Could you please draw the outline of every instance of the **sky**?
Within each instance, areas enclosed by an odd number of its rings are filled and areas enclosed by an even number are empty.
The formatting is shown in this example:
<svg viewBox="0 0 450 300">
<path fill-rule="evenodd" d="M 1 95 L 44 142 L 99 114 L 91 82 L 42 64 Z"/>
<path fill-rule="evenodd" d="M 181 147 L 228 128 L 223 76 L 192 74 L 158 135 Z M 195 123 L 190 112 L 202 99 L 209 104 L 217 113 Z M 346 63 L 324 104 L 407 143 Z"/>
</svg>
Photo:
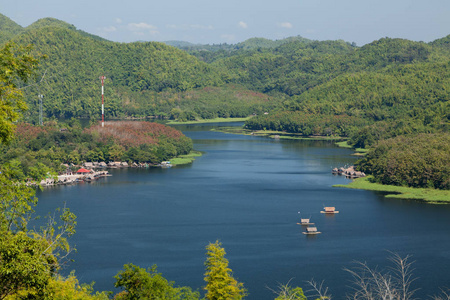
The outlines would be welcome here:
<svg viewBox="0 0 450 300">
<path fill-rule="evenodd" d="M 122 42 L 145 41 L 169 41 L 173 40 L 204 44 L 235 44 L 253 37 L 261 37 L 275 40 L 293 36 L 300 36 L 314 40 L 342 40 L 355 43 L 360 46 L 384 37 L 399 38 L 428 42 L 450 35 L 450 0 L 257 0 L 104 0 L 0 0 L 0 13 L 8 17 L 20 25 L 26 27 L 40 18 L 51 17 L 73 24 L 77 28 L 113 41 Z"/>
</svg>

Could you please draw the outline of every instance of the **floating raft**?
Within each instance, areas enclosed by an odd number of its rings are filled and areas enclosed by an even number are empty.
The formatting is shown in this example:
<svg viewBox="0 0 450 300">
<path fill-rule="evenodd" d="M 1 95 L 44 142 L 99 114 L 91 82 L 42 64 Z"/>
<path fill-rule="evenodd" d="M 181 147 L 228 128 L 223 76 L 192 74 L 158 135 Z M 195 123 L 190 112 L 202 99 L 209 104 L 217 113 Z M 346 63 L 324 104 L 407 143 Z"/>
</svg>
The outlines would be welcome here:
<svg viewBox="0 0 450 300">
<path fill-rule="evenodd" d="M 310 219 L 301 219 L 301 222 L 296 224 L 299 225 L 306 225 L 304 226 L 309 225 L 314 225 L 314 223 L 310 223 Z"/>
<path fill-rule="evenodd" d="M 309 235 L 314 235 L 322 233 L 318 231 L 317 232 L 317 227 L 307 227 L 305 232 L 301 232 L 304 234 Z"/>
<path fill-rule="evenodd" d="M 335 207 L 324 207 L 324 211 L 321 211 L 321 213 L 330 214 L 335 214 L 340 212 L 338 211 L 337 210 L 336 212 Z"/>
</svg>

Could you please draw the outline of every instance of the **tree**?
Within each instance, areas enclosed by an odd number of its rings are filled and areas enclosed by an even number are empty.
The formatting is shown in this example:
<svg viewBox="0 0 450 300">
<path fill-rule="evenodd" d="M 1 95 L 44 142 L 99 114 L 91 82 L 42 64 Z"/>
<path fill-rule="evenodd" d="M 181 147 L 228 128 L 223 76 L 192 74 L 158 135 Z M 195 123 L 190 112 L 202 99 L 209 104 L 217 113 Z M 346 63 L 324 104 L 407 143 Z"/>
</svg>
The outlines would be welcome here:
<svg viewBox="0 0 450 300">
<path fill-rule="evenodd" d="M 389 259 L 394 265 L 390 271 L 382 271 L 375 269 L 369 267 L 367 263 L 357 262 L 357 267 L 351 270 L 345 269 L 353 276 L 354 292 L 349 298 L 352 299 L 399 299 L 403 300 L 414 299 L 413 296 L 415 292 L 411 287 L 416 278 L 413 277 L 412 270 L 412 263 L 409 255 L 404 258 L 397 254 L 395 254 Z"/>
<path fill-rule="evenodd" d="M 18 86 L 20 82 L 26 82 L 33 73 L 37 67 L 39 59 L 35 58 L 30 55 L 31 47 L 19 47 L 13 43 L 7 43 L 0 51 L 0 96 L 1 100 L 0 105 L 0 142 L 9 142 L 13 136 L 15 126 L 14 124 L 19 118 L 22 112 L 26 110 L 27 107 L 23 99 L 23 92 Z"/>
<path fill-rule="evenodd" d="M 299 287 L 295 287 L 295 288 L 289 285 L 289 283 L 287 284 L 280 284 L 279 286 L 279 290 L 278 292 L 274 291 L 278 296 L 274 299 L 277 300 L 307 300 L 306 296 L 304 294 L 303 289 Z"/>
<path fill-rule="evenodd" d="M 228 261 L 225 257 L 226 252 L 221 243 L 217 239 L 217 241 L 206 246 L 207 254 L 207 258 L 205 263 L 206 269 L 204 280 L 208 283 L 204 288 L 207 292 L 206 299 L 211 300 L 243 299 L 246 295 L 246 290 L 243 286 L 243 283 L 239 283 L 232 275 L 232 270 L 228 266 Z"/>
<path fill-rule="evenodd" d="M 4 299 L 6 296 L 13 295 L 21 291 L 25 291 L 35 293 L 41 293 L 56 270 L 49 266 L 54 266 L 56 259 L 53 255 L 43 255 L 47 246 L 45 241 L 36 239 L 28 236 L 25 232 L 21 231 L 15 234 L 10 231 L 2 231 L 0 235 L 0 299 Z"/>
<path fill-rule="evenodd" d="M 17 168 L 13 166 L 5 166 L 1 169 L 0 180 L 0 232 L 9 232 L 16 233 L 20 231 L 26 231 L 28 222 L 31 218 L 31 214 L 34 212 L 33 208 L 37 203 L 37 199 L 35 196 L 35 190 L 27 186 L 24 182 L 18 181 L 18 178 L 23 177 L 23 173 Z"/>
<path fill-rule="evenodd" d="M 96 292 L 94 293 L 92 284 L 80 284 L 73 271 L 66 279 L 58 274 L 56 277 L 50 279 L 44 291 L 42 299 L 47 300 L 108 300 L 109 298 L 107 292 Z"/>
<path fill-rule="evenodd" d="M 157 272 L 157 268 L 154 264 L 150 269 L 146 270 L 130 263 L 125 265 L 124 266 L 124 270 L 119 271 L 117 275 L 113 277 L 116 279 L 115 286 L 126 290 L 116 295 L 114 299 L 119 300 L 149 299 L 170 300 L 198 300 L 200 296 L 198 292 L 194 292 L 188 287 L 173 287 L 174 282 L 170 282 L 162 276 L 162 274 Z"/>
</svg>

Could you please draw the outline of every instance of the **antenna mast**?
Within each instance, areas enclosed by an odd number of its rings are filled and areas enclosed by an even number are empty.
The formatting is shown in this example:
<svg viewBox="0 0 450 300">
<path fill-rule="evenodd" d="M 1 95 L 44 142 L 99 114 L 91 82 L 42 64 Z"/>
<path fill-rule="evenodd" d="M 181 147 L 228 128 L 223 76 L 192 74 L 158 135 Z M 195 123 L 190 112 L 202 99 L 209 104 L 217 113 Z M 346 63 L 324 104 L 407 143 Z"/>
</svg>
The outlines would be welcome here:
<svg viewBox="0 0 450 300">
<path fill-rule="evenodd" d="M 39 125 L 43 126 L 43 105 L 42 98 L 43 100 L 43 95 L 39 94 L 38 96 L 39 100 Z"/>
<path fill-rule="evenodd" d="M 102 127 L 104 127 L 104 80 L 107 78 L 104 76 L 100 76 L 100 78 L 102 86 Z"/>
</svg>

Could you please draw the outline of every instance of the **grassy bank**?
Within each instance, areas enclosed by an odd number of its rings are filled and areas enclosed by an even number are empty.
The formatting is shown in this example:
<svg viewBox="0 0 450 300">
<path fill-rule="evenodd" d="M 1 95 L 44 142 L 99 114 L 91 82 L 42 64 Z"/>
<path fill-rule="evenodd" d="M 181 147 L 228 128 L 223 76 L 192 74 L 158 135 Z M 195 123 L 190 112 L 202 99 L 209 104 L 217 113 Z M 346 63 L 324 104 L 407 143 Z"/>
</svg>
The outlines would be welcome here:
<svg viewBox="0 0 450 300">
<path fill-rule="evenodd" d="M 242 127 L 222 127 L 219 129 L 214 129 L 217 131 L 228 133 L 245 135 L 249 135 L 266 137 L 280 139 L 304 140 L 341 140 L 343 137 L 335 136 L 305 136 L 300 134 L 283 132 L 282 131 L 260 130 L 252 130 L 246 129 Z"/>
<path fill-rule="evenodd" d="M 359 156 L 363 156 L 371 149 L 365 148 L 357 148 L 353 149 L 354 148 L 350 145 L 348 145 L 347 140 L 343 140 L 345 141 L 336 142 L 335 144 L 340 147 L 343 148 L 345 148 L 352 149 L 356 152 L 352 155 Z"/>
<path fill-rule="evenodd" d="M 442 204 L 450 204 L 450 191 L 446 190 L 442 190 L 421 188 L 413 188 L 398 186 L 386 185 L 375 183 L 370 182 L 371 175 L 367 177 L 361 178 L 354 180 L 350 183 L 346 185 L 334 185 L 334 187 L 338 187 L 358 189 L 386 192 L 389 193 L 384 196 L 388 198 L 407 199 L 418 200 L 427 202 L 431 203 Z"/>
<path fill-rule="evenodd" d="M 182 125 L 197 124 L 210 123 L 229 122 L 243 122 L 251 118 L 252 117 L 247 117 L 245 118 L 221 118 L 207 119 L 203 119 L 199 120 L 182 122 L 176 121 L 171 120 L 166 123 L 168 125 Z"/>
<path fill-rule="evenodd" d="M 174 165 L 180 165 L 192 163 L 196 158 L 202 156 L 202 153 L 198 151 L 191 151 L 190 153 L 186 155 L 182 155 L 178 157 L 171 159 L 170 162 Z"/>
</svg>

